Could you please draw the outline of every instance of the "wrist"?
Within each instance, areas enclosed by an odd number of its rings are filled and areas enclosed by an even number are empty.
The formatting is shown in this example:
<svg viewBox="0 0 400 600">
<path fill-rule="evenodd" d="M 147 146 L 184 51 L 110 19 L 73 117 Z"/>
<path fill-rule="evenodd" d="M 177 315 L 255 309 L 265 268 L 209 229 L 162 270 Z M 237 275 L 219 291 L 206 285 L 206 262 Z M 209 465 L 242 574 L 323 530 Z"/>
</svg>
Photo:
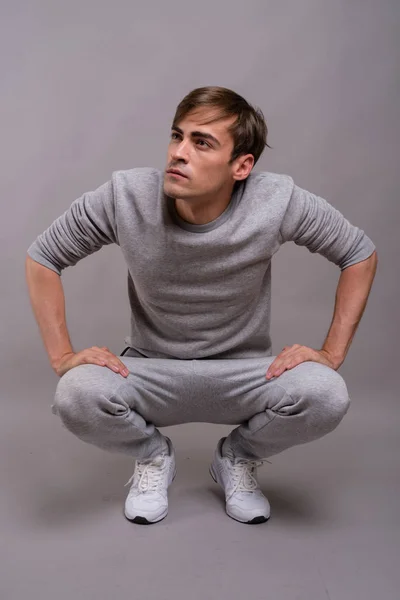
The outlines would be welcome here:
<svg viewBox="0 0 400 600">
<path fill-rule="evenodd" d="M 51 358 L 50 361 L 51 366 L 53 370 L 57 372 L 58 369 L 60 364 L 65 357 L 69 355 L 75 354 L 75 353 L 72 349 L 70 350 L 65 352 L 61 355 L 55 358 Z"/>
<path fill-rule="evenodd" d="M 325 354 L 330 362 L 332 363 L 333 367 L 335 370 L 339 368 L 344 361 L 345 359 L 345 355 L 336 353 L 328 349 L 323 347 L 320 351 Z"/>
</svg>

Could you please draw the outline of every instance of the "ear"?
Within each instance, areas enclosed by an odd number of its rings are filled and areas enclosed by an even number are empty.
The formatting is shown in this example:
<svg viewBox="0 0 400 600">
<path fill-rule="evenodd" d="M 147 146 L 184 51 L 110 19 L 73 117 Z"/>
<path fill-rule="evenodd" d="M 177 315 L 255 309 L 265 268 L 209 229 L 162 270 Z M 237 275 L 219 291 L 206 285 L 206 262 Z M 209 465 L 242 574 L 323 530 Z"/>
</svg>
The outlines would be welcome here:
<svg viewBox="0 0 400 600">
<path fill-rule="evenodd" d="M 233 179 L 238 181 L 246 179 L 250 173 L 254 165 L 254 157 L 251 153 L 247 155 L 243 155 L 237 158 L 233 166 Z"/>
</svg>

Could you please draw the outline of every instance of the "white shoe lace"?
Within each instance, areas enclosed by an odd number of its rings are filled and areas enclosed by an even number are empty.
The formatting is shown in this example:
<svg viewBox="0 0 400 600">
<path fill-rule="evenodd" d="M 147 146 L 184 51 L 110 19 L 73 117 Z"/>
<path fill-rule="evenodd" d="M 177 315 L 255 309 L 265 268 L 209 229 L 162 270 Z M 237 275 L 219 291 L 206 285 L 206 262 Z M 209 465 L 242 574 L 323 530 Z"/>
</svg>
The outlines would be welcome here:
<svg viewBox="0 0 400 600">
<path fill-rule="evenodd" d="M 126 486 L 133 482 L 136 476 L 137 480 L 136 486 L 132 486 L 131 492 L 139 491 L 141 493 L 158 491 L 163 480 L 163 470 L 162 472 L 163 459 L 158 458 L 151 461 L 136 461 L 135 472 L 125 485 Z"/>
<path fill-rule="evenodd" d="M 263 464 L 265 460 L 257 460 L 237 459 L 231 463 L 231 473 L 233 481 L 233 486 L 231 491 L 231 495 L 237 492 L 255 492 L 258 488 L 258 483 L 255 477 L 255 469 Z"/>
</svg>

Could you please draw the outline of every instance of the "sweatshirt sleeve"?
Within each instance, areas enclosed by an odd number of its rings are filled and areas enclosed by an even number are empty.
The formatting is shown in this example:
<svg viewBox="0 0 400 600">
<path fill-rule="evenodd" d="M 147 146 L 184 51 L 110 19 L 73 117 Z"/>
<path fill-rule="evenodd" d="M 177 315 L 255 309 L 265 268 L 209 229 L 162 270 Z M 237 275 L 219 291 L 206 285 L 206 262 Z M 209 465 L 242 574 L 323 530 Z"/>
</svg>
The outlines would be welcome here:
<svg viewBox="0 0 400 600">
<path fill-rule="evenodd" d="M 300 246 L 306 246 L 310 252 L 320 254 L 338 266 L 342 270 L 366 259 L 374 252 L 375 246 L 368 236 L 360 229 L 353 225 L 336 209 L 325 200 L 294 185 L 290 200 L 281 225 L 280 231 L 283 242 L 293 241 Z"/>
<path fill-rule="evenodd" d="M 61 275 L 62 270 L 69 266 L 73 266 L 81 259 L 97 251 L 104 245 L 118 242 L 115 209 L 114 187 L 112 179 L 94 191 L 88 192 L 73 202 L 67 211 L 59 217 L 32 243 L 27 252 L 30 257 L 37 262 Z"/>
</svg>

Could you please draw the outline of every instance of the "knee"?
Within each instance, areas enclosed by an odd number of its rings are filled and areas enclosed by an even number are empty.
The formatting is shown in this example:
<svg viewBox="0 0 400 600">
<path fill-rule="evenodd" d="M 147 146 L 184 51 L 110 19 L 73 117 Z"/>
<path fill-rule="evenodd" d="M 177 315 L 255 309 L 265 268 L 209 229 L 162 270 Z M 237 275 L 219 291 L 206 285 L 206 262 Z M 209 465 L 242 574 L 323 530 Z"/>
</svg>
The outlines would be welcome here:
<svg viewBox="0 0 400 600">
<path fill-rule="evenodd" d="M 293 371 L 293 376 L 287 389 L 287 400 L 278 412 L 294 416 L 302 414 L 306 417 L 309 425 L 327 431 L 333 430 L 340 422 L 348 411 L 350 403 L 349 395 L 345 381 L 337 372 L 325 365 L 314 362 L 308 362 L 298 365 Z"/>
<path fill-rule="evenodd" d="M 327 366 L 315 363 L 314 374 L 311 385 L 309 385 L 309 393 L 308 397 L 312 411 L 316 419 L 329 431 L 334 429 L 341 421 L 349 409 L 350 404 L 350 400 L 346 383 L 341 375 Z"/>
<path fill-rule="evenodd" d="M 333 372 L 334 376 L 334 385 L 331 386 L 330 404 L 337 420 L 340 422 L 347 412 L 350 406 L 350 399 L 347 387 L 345 382 L 342 376 L 340 376 L 337 372 Z"/>
<path fill-rule="evenodd" d="M 86 364 L 77 366 L 66 373 L 58 383 L 54 400 L 54 411 L 61 419 L 66 427 L 73 432 L 82 434 L 86 433 L 97 424 L 102 413 L 119 414 L 126 411 L 127 407 L 116 401 L 111 390 L 108 379 L 114 375 L 110 370 L 108 374 L 102 366 Z"/>
<path fill-rule="evenodd" d="M 62 376 L 58 383 L 54 400 L 54 411 L 61 419 L 68 429 L 75 429 L 75 427 L 81 425 L 84 420 L 85 406 L 89 402 L 91 402 L 91 392 L 87 376 L 88 368 L 92 365 L 80 365 L 70 370 Z"/>
</svg>

